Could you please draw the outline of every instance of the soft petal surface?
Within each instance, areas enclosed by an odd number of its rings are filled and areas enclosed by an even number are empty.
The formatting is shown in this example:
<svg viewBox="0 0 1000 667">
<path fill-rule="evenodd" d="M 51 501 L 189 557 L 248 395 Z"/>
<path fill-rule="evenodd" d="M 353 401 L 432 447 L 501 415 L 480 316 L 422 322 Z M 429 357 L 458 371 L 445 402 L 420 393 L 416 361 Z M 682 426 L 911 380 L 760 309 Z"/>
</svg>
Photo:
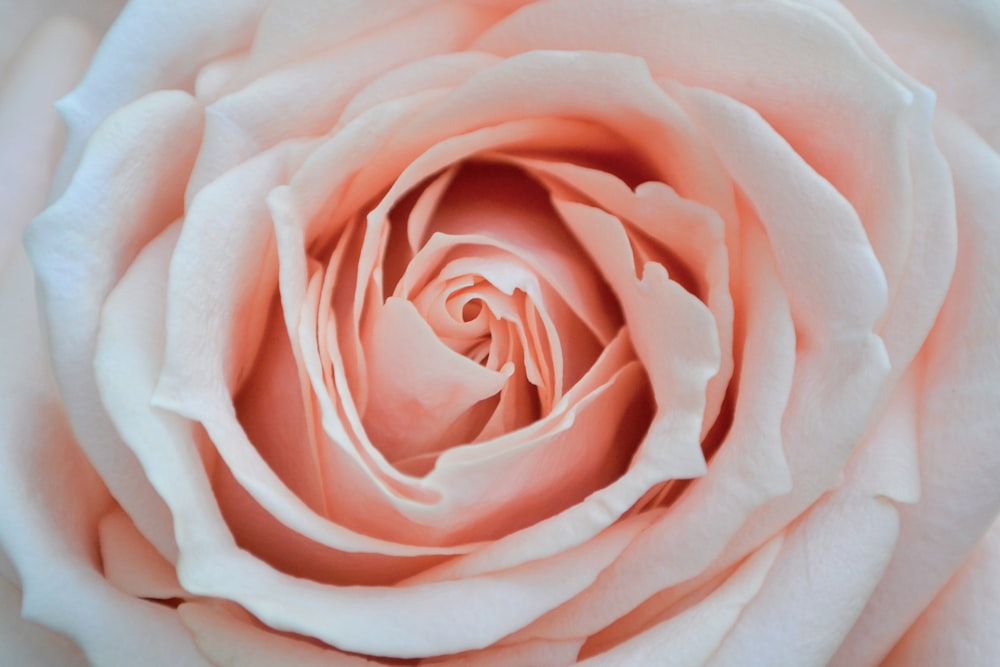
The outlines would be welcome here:
<svg viewBox="0 0 1000 667">
<path fill-rule="evenodd" d="M 1000 158 L 975 132 L 955 117 L 944 112 L 939 118 L 936 135 L 954 173 L 958 220 L 959 258 L 949 296 L 922 353 L 923 376 L 919 428 L 921 491 L 919 503 L 901 508 L 900 544 L 868 607 L 834 659 L 833 665 L 862 664 L 880 660 L 950 577 L 984 533 L 1000 507 L 1000 490 L 994 482 L 1000 472 L 1000 451 L 996 446 L 1000 433 L 996 402 L 1000 357 L 995 340 L 1000 323 L 1000 289 L 997 250 L 1000 245 L 997 217 L 1000 205 L 996 183 L 1000 181 Z"/>
<path fill-rule="evenodd" d="M 996 632 L 1000 619 L 1000 524 L 995 523 L 961 568 L 907 632 L 882 664 L 885 667 L 929 667 L 933 665 L 968 665 L 972 667 L 986 667 L 994 663 L 1000 652 L 1000 636 Z"/>
<path fill-rule="evenodd" d="M 93 664 L 123 667 L 136 664 L 204 666 L 173 610 L 130 596 L 112 587 L 101 573 L 96 536 L 98 519 L 113 506 L 104 485 L 75 443 L 59 404 L 53 376 L 41 346 L 32 275 L 26 258 L 19 252 L 0 280 L 0 308 L 11 317 L 0 333 L 3 349 L 20 350 L 18 355 L 4 355 L 0 369 L 0 418 L 0 495 L 5 510 L 0 516 L 1 548 L 7 553 L 16 570 L 23 595 L 22 612 L 26 619 L 37 620 L 71 637 Z M 85 605 L 88 613 L 80 613 L 81 605 Z"/>
</svg>

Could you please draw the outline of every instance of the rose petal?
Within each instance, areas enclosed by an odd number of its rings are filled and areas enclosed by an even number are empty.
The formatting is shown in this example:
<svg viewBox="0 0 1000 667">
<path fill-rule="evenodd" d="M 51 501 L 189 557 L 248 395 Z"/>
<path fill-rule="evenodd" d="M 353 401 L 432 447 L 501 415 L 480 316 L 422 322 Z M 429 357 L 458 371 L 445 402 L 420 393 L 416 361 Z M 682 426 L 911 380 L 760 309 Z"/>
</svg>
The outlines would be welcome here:
<svg viewBox="0 0 1000 667">
<path fill-rule="evenodd" d="M 216 667 L 239 665 L 243 667 L 280 667 L 293 664 L 299 667 L 369 667 L 386 664 L 381 662 L 322 648 L 296 638 L 286 636 L 258 627 L 248 618 L 239 618 L 207 603 L 195 602 L 182 605 L 177 609 L 183 623 L 192 633 L 199 650 Z"/>
<path fill-rule="evenodd" d="M 187 595 L 178 582 L 173 564 L 165 560 L 139 532 L 132 520 L 119 509 L 110 512 L 101 519 L 98 528 L 100 554 L 104 575 L 115 587 L 135 597 L 159 599 L 183 598 Z"/>
<path fill-rule="evenodd" d="M 348 44 L 393 23 L 402 21 L 426 9 L 427 3 L 421 0 L 401 0 L 374 11 L 361 0 L 332 3 L 315 3 L 308 0 L 272 0 L 259 19 L 245 70 L 234 84 L 245 84 L 281 67 L 306 60 L 330 50 L 332 45 Z"/>
<path fill-rule="evenodd" d="M 410 302 L 396 297 L 390 297 L 374 318 L 372 333 L 368 340 L 369 386 L 376 396 L 365 416 L 368 432 L 389 460 L 413 456 L 412 446 L 436 441 L 459 417 L 477 403 L 498 393 L 512 371 L 501 373 L 490 370 L 446 347 L 434 334 L 430 327 Z"/>
<path fill-rule="evenodd" d="M 943 309 L 917 362 L 922 365 L 923 379 L 918 428 L 922 493 L 918 503 L 900 508 L 902 523 L 898 552 L 866 610 L 831 664 L 850 665 L 876 661 L 884 656 L 968 554 L 995 517 L 1000 504 L 1000 488 L 994 483 L 1000 473 L 1000 452 L 995 445 L 1000 434 L 996 400 L 996 379 L 1000 370 L 995 340 L 1000 323 L 1000 275 L 996 270 L 999 226 L 995 223 L 1000 204 L 994 184 L 1000 176 L 1000 160 L 995 152 L 961 121 L 944 111 L 938 115 L 937 139 L 951 165 L 955 181 L 958 221 L 959 257 L 954 278 Z"/>
<path fill-rule="evenodd" d="M 115 112 L 95 133 L 66 192 L 30 225 L 24 238 L 38 275 L 56 375 L 76 437 L 116 499 L 160 552 L 172 560 L 175 556 L 169 514 L 146 481 L 136 461 L 120 441 L 99 402 L 93 376 L 92 361 L 101 303 L 144 243 L 180 214 L 179 198 L 199 144 L 201 120 L 196 103 L 184 93 L 173 91 L 152 94 Z"/>
<path fill-rule="evenodd" d="M 5 509 L 0 515 L 0 550 L 7 553 L 17 572 L 23 594 L 22 615 L 67 635 L 94 664 L 114 666 L 203 664 L 172 609 L 136 599 L 113 588 L 101 575 L 96 539 L 98 519 L 112 503 L 103 484 L 74 441 L 58 399 L 58 393 L 41 343 L 32 272 L 25 256 L 18 252 L 0 278 L 0 307 L 6 315 L 5 326 L 0 328 L 0 346 L 19 353 L 4 355 L 0 361 L 0 479 L 0 502 Z"/>
<path fill-rule="evenodd" d="M 165 6 L 151 0 L 137 0 L 128 4 L 107 33 L 83 80 L 75 90 L 60 101 L 58 107 L 68 127 L 67 141 L 52 190 L 59 195 L 74 176 L 88 141 L 103 121 L 121 108 L 155 90 L 191 89 L 197 69 L 211 59 L 247 45 L 266 2 L 261 0 L 206 6 L 196 0 L 185 0 Z M 183 134 L 161 131 L 157 134 L 175 140 Z M 226 30 L 218 31 L 218 25 L 226 26 Z M 161 174 L 175 173 L 165 169 Z"/>
<path fill-rule="evenodd" d="M 407 657 L 457 652 L 488 646 L 589 586 L 597 575 L 657 514 L 647 513 L 611 527 L 557 559 L 539 561 L 487 576 L 398 587 L 343 587 L 324 585 L 280 573 L 236 546 L 214 502 L 191 434 L 192 424 L 172 413 L 149 406 L 158 367 L 157 347 L 162 345 L 165 274 L 178 229 L 174 227 L 148 247 L 110 298 L 105 310 L 96 362 L 102 395 L 118 428 L 144 460 L 147 476 L 173 511 L 180 556 L 178 567 L 179 581 L 189 593 L 235 600 L 272 628 L 309 635 L 344 649 L 368 654 Z M 388 624 L 395 629 L 389 636 L 379 630 Z M 427 614 L 427 609 L 441 609 L 441 614 Z M 302 505 L 295 516 L 308 515 Z"/>
<path fill-rule="evenodd" d="M 351 99 L 342 112 L 338 124 L 342 126 L 348 124 L 364 112 L 383 103 L 402 98 L 424 91 L 435 89 L 449 90 L 490 66 L 496 65 L 501 59 L 491 54 L 462 51 L 431 56 L 402 65 L 374 79 Z"/>
<path fill-rule="evenodd" d="M 984 664 L 1000 653 L 1000 637 L 996 632 L 1000 617 L 1000 524 L 996 521 L 962 567 L 909 629 L 882 664 L 886 667 L 930 667 L 934 665 L 969 665 Z"/>
<path fill-rule="evenodd" d="M 654 661 L 666 667 L 704 664 L 723 641 L 741 624 L 743 611 L 759 592 L 767 577 L 776 568 L 776 561 L 785 540 L 779 535 L 753 555 L 708 596 L 688 609 L 621 643 L 595 656 L 583 659 L 578 663 L 590 667 L 618 665 L 649 664 Z M 587 655 L 589 646 L 585 645 L 581 655 Z"/>
<path fill-rule="evenodd" d="M 968 121 L 995 150 L 1000 150 L 1000 105 L 992 84 L 1000 78 L 1000 49 L 996 37 L 1000 32 L 1000 9 L 993 3 L 922 0 L 904 4 L 887 0 L 845 0 L 845 4 L 888 54 L 906 70 L 932 88 L 946 107 Z"/>
<path fill-rule="evenodd" d="M 421 667 L 508 667 L 512 665 L 530 665 L 534 667 L 565 667 L 576 663 L 576 657 L 583 642 L 582 638 L 560 642 L 540 641 L 531 641 L 508 645 L 500 644 L 482 650 L 449 657 L 428 659 L 420 662 Z"/>
<path fill-rule="evenodd" d="M 44 207 L 62 135 L 59 118 L 51 105 L 78 80 L 95 46 L 95 37 L 84 23 L 62 17 L 46 22 L 32 35 L 3 79 L 0 94 L 0 194 L 5 203 L 4 221 L 0 225 L 0 266 L 4 265 L 29 220 Z"/>
<path fill-rule="evenodd" d="M 288 67 L 264 77 L 252 79 L 246 86 L 208 105 L 204 144 L 186 193 L 188 202 L 207 183 L 238 163 L 284 140 L 325 134 L 332 129 L 347 101 L 370 80 L 396 66 L 458 48 L 484 27 L 482 12 L 468 6 L 449 4 L 431 7 L 402 21 L 385 25 L 359 43 L 347 42 L 344 47 L 320 58 L 294 62 Z M 384 12 L 372 12 L 373 17 Z"/>
<path fill-rule="evenodd" d="M 800 665 L 824 665 L 831 658 L 878 583 L 892 555 L 899 532 L 899 516 L 889 502 L 846 487 L 833 493 L 811 509 L 803 521 L 791 529 L 779 555 L 759 593 L 742 612 L 740 619 L 707 664 L 716 665 L 744 664 L 765 666 L 785 663 Z"/>
<path fill-rule="evenodd" d="M 593 634 L 628 615 L 654 592 L 664 591 L 698 575 L 716 561 L 723 568 L 735 560 L 719 556 L 727 542 L 765 502 L 789 493 L 793 480 L 782 446 L 781 424 L 792 389 L 795 363 L 795 336 L 787 296 L 778 280 L 771 255 L 762 231 L 756 224 L 745 227 L 741 263 L 752 280 L 745 281 L 740 299 L 745 306 L 746 322 L 738 318 L 736 341 L 744 341 L 738 355 L 738 398 L 729 434 L 709 465 L 707 473 L 697 481 L 599 577 L 587 591 L 518 634 L 556 639 Z M 495 544 L 474 554 L 457 559 L 446 568 L 480 559 L 488 563 Z M 534 537 L 544 544 L 545 533 Z"/>
<path fill-rule="evenodd" d="M 0 646 L 3 646 L 4 659 L 15 665 L 26 667 L 47 667 L 53 665 L 68 667 L 88 667 L 89 664 L 81 651 L 72 641 L 44 626 L 21 617 L 22 600 L 20 590 L 5 579 L 0 576 Z"/>
</svg>

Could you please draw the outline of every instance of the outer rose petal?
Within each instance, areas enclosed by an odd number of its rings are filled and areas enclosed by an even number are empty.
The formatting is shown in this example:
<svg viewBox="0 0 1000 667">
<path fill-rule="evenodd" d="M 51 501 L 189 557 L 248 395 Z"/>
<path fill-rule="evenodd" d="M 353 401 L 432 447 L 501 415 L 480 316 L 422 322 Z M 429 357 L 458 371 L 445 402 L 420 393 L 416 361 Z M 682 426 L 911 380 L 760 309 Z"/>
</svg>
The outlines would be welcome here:
<svg viewBox="0 0 1000 667">
<path fill-rule="evenodd" d="M 21 613 L 22 596 L 16 585 L 0 577 L 0 659 L 4 664 L 22 667 L 44 667 L 55 665 L 66 667 L 87 667 L 88 663 L 77 645 L 65 637 L 39 624 L 22 618 Z"/>
<path fill-rule="evenodd" d="M 1000 150 L 1000 94 L 996 91 L 1000 77 L 1000 4 L 986 0 L 842 0 L 855 16 L 873 35 L 877 43 L 908 72 L 934 89 L 943 105 L 969 122 L 995 150 Z"/>
<path fill-rule="evenodd" d="M 195 72 L 210 59 L 247 45 L 266 2 L 262 0 L 205 3 L 198 0 L 183 0 L 167 3 L 150 0 L 137 0 L 129 3 L 107 33 L 82 83 L 58 105 L 68 125 L 67 142 L 53 186 L 53 193 L 60 193 L 76 169 L 85 145 L 96 128 L 114 111 L 153 91 L 193 88 Z"/>
<path fill-rule="evenodd" d="M 990 667 L 1000 653 L 1000 633 L 996 632 L 1000 624 L 1000 521 L 997 521 L 964 565 L 923 613 L 884 662 L 882 667 L 932 667 L 940 665 L 959 665 L 971 667 Z"/>
<path fill-rule="evenodd" d="M 0 268 L 13 251 L 27 222 L 43 208 L 61 141 L 60 119 L 51 105 L 78 80 L 89 57 L 95 47 L 95 35 L 84 25 L 73 19 L 62 18 L 49 21 L 30 37 L 24 49 L 13 63 L 0 88 L 0 196 L 4 209 L 0 223 Z"/>
<path fill-rule="evenodd" d="M 92 137 L 80 165 L 64 195 L 33 221 L 24 238 L 37 273 L 43 301 L 42 314 L 47 317 L 51 359 L 66 408 L 80 444 L 112 493 L 142 531 L 166 557 L 173 559 L 176 553 L 168 513 L 107 418 L 94 386 L 93 357 L 100 309 L 108 293 L 147 240 L 180 214 L 181 194 L 200 140 L 201 114 L 191 97 L 178 91 L 160 91 L 116 111 Z"/>
<path fill-rule="evenodd" d="M 49 18 L 59 16 L 74 17 L 84 21 L 99 34 L 104 32 L 121 9 L 124 0 L 34 0 L 30 2 L 6 2 L 0 5 L 0 80 L 3 77 L 14 58 L 36 27 Z M 81 59 L 79 64 L 85 65 L 88 59 Z"/>
<path fill-rule="evenodd" d="M 937 138 L 954 172 L 959 228 L 959 256 L 955 277 L 940 316 L 917 362 L 923 369 L 922 401 L 918 431 L 922 489 L 919 503 L 901 508 L 902 526 L 897 552 L 869 605 L 831 664 L 844 667 L 870 663 L 883 657 L 961 563 L 1000 509 L 1000 447 L 1000 417 L 997 379 L 1000 375 L 1000 352 L 995 338 L 1000 330 L 1000 189 L 1000 157 L 968 126 L 943 110 L 939 116 Z"/>
<path fill-rule="evenodd" d="M 41 347 L 32 274 L 23 253 L 18 252 L 9 268 L 0 277 L 0 308 L 6 319 L 0 330 L 0 349 L 18 352 L 0 357 L 0 505 L 5 509 L 0 515 L 0 548 L 10 556 L 24 592 L 22 614 L 67 634 L 82 649 L 92 663 L 106 667 L 204 665 L 173 610 L 127 595 L 112 587 L 101 573 L 96 541 L 98 518 L 112 506 L 105 488 L 73 440 L 61 408 L 45 351 Z"/>
</svg>

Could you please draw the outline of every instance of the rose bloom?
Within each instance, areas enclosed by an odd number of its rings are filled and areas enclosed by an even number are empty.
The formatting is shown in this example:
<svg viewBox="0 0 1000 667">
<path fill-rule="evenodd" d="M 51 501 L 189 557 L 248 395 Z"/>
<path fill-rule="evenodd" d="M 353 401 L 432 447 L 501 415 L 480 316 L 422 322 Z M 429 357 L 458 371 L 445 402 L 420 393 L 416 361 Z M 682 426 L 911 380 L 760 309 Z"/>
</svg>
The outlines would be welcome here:
<svg viewBox="0 0 1000 667">
<path fill-rule="evenodd" d="M 986 0 L 468 0 L 283 0 L 80 2 L 2 0 L 0 124 L 0 580 L 2 665 L 448 665 L 553 667 L 563 665 L 998 665 L 1000 654 L 1000 186 L 1000 4 Z"/>
</svg>

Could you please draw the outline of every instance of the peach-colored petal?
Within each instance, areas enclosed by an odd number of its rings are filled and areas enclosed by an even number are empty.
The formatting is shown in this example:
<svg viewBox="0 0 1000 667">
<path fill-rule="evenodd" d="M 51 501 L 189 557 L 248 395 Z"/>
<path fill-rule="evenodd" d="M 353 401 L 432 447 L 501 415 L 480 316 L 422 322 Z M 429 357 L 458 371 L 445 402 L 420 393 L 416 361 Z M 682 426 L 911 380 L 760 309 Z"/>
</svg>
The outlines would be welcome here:
<svg viewBox="0 0 1000 667">
<path fill-rule="evenodd" d="M 300 667 L 374 667 L 386 663 L 320 647 L 293 637 L 282 635 L 260 627 L 245 614 L 239 617 L 223 609 L 204 602 L 192 602 L 180 605 L 178 612 L 184 625 L 191 631 L 197 647 L 209 662 L 216 667 L 226 667 L 236 665 L 243 667 L 284 667 L 291 664 Z"/>
<path fill-rule="evenodd" d="M 59 166 L 52 192 L 60 194 L 74 175 L 91 135 L 115 111 L 154 91 L 168 89 L 185 89 L 193 92 L 194 77 L 199 67 L 213 58 L 247 45 L 266 2 L 262 0 L 225 1 L 207 6 L 197 0 L 160 4 L 154 0 L 140 0 L 128 3 L 104 38 L 85 77 L 75 90 L 60 101 L 58 107 L 68 126 L 67 142 Z M 176 140 L 181 134 L 161 132 L 161 136 Z"/>
<path fill-rule="evenodd" d="M 92 360 L 102 302 L 143 245 L 180 214 L 179 200 L 200 139 L 201 120 L 196 103 L 185 93 L 173 91 L 153 94 L 115 112 L 95 133 L 65 193 L 30 225 L 24 238 L 38 274 L 53 363 L 71 422 L 80 444 L 115 497 L 160 552 L 172 559 L 176 556 L 167 511 L 144 478 L 134 457 L 124 447 L 100 404 L 93 378 Z"/>
<path fill-rule="evenodd" d="M 781 423 L 792 388 L 795 359 L 795 336 L 788 300 L 777 278 L 763 232 L 755 225 L 745 228 L 742 264 L 753 280 L 746 281 L 741 299 L 746 308 L 746 324 L 737 321 L 739 329 L 736 339 L 744 341 L 738 366 L 738 398 L 729 434 L 704 474 L 646 531 L 622 555 L 587 591 L 519 633 L 525 637 L 566 638 L 592 634 L 629 614 L 655 591 L 665 590 L 698 575 L 715 562 L 722 568 L 735 561 L 719 556 L 728 541 L 764 503 L 788 493 L 793 481 L 782 447 Z M 488 557 L 493 547 L 455 561 L 455 563 Z M 544 534 L 535 537 L 544 544 Z"/>
<path fill-rule="evenodd" d="M 960 569 L 906 633 L 882 664 L 885 667 L 930 667 L 938 665 L 989 665 L 1000 652 L 1000 635 L 996 632 L 1000 619 L 1000 523 L 995 523 Z"/>
<path fill-rule="evenodd" d="M 281 313 L 277 305 L 272 303 L 259 351 L 249 375 L 233 399 L 237 418 L 245 430 L 248 438 L 281 480 L 312 509 L 322 515 L 325 506 L 322 473 L 317 461 L 313 411 L 307 407 L 300 380 L 299 373 Z"/>
<path fill-rule="evenodd" d="M 779 535 L 752 555 L 715 590 L 702 600 L 680 613 L 673 615 L 635 636 L 592 657 L 588 657 L 578 663 L 591 667 L 621 665 L 641 665 L 654 663 L 668 667 L 685 667 L 705 664 L 731 630 L 741 622 L 744 610 L 759 592 L 766 579 L 777 567 L 776 561 L 784 545 L 784 538 Z M 592 654 L 586 644 L 583 648 L 584 654 Z"/>
<path fill-rule="evenodd" d="M 78 80 L 95 47 L 94 36 L 84 23 L 62 17 L 46 22 L 33 34 L 4 77 L 0 89 L 0 197 L 4 202 L 3 220 L 0 224 L 0 268 L 4 265 L 29 220 L 44 207 L 62 137 L 59 119 L 52 104 Z"/>
<path fill-rule="evenodd" d="M 1000 467 L 996 444 L 1000 431 L 995 404 L 999 357 L 996 353 L 996 332 L 1000 326 L 1000 274 L 996 271 L 998 239 L 997 212 L 1000 208 L 995 184 L 1000 177 L 1000 158 L 983 140 L 956 117 L 942 111 L 938 117 L 936 137 L 951 165 L 955 180 L 959 247 L 955 277 L 941 313 L 917 362 L 922 365 L 923 381 L 920 397 L 918 433 L 922 493 L 918 503 L 900 508 L 902 523 L 899 548 L 874 597 L 832 664 L 845 665 L 871 663 L 883 657 L 961 563 L 991 523 L 1000 505 L 1000 490 L 995 483 Z"/>
<path fill-rule="evenodd" d="M 158 599 L 184 598 L 186 594 L 178 582 L 173 564 L 165 560 L 137 530 L 131 519 L 119 509 L 111 511 L 100 520 L 98 527 L 98 535 L 102 568 L 106 579 L 117 588 L 138 598 Z"/>
<path fill-rule="evenodd" d="M 368 434 L 391 461 L 419 454 L 412 449 L 423 443 L 436 442 L 460 417 L 477 403 L 497 394 L 511 374 L 490 370 L 446 347 L 437 337 L 411 303 L 397 297 L 390 297 L 375 317 L 368 348 L 369 387 L 376 397 L 366 415 Z"/>
<path fill-rule="evenodd" d="M 567 163 L 556 163 L 518 159 L 516 161 L 571 186 L 577 190 L 576 197 L 583 197 L 622 219 L 629 228 L 643 232 L 662 244 L 664 250 L 679 258 L 682 266 L 674 268 L 691 271 L 700 290 L 699 295 L 712 311 L 718 331 L 722 360 L 719 372 L 710 380 L 703 429 L 708 432 L 720 410 L 725 390 L 732 377 L 732 330 L 733 304 L 729 289 L 729 275 L 723 224 L 717 213 L 694 201 L 682 199 L 666 184 L 654 181 L 641 184 L 634 191 L 612 174 Z M 591 298 L 589 303 L 600 303 Z"/>
<path fill-rule="evenodd" d="M 899 532 L 899 517 L 894 507 L 886 500 L 846 487 L 835 492 L 815 505 L 802 521 L 790 528 L 781 551 L 760 591 L 742 612 L 740 619 L 707 664 L 717 666 L 734 664 L 761 665 L 789 664 L 818 666 L 827 664 L 869 598 L 891 558 Z"/>
<path fill-rule="evenodd" d="M 388 25 L 402 21 L 426 9 L 428 4 L 423 0 L 402 0 L 378 7 L 377 11 L 362 0 L 331 3 L 317 3 L 310 0 L 272 0 L 259 18 L 245 69 L 234 83 L 244 85 L 276 69 L 309 59 L 345 44 L 360 41 Z"/>
<path fill-rule="evenodd" d="M 604 567 L 654 518 L 655 512 L 639 516 L 612 527 L 557 559 L 538 561 L 492 575 L 398 587 L 342 587 L 319 584 L 281 573 L 236 546 L 213 500 L 191 432 L 191 424 L 173 413 L 149 407 L 158 368 L 157 347 L 163 345 L 164 276 L 177 231 L 175 226 L 148 247 L 110 298 L 105 310 L 96 362 L 102 395 L 120 431 L 136 451 L 142 454 L 149 479 L 172 509 L 180 554 L 178 573 L 183 588 L 193 594 L 236 600 L 271 627 L 309 635 L 344 649 L 368 654 L 407 657 L 457 652 L 488 646 L 587 587 Z M 395 629 L 390 636 L 380 631 L 388 623 Z"/>
<path fill-rule="evenodd" d="M 431 89 L 451 90 L 473 75 L 499 62 L 500 58 L 492 54 L 464 51 L 431 56 L 402 65 L 374 79 L 351 99 L 341 114 L 338 124 L 345 125 L 362 113 L 380 104 Z"/>
<path fill-rule="evenodd" d="M 214 452 L 200 452 L 190 422 L 169 411 L 152 409 L 150 405 L 162 363 L 167 273 L 180 225 L 171 227 L 146 248 L 110 296 L 104 310 L 95 363 L 101 396 L 118 431 L 139 458 L 150 484 L 169 505 L 172 493 L 180 493 L 192 505 L 186 518 L 179 518 L 176 509 L 173 518 L 186 526 L 189 521 L 199 528 L 201 515 L 214 515 L 216 523 L 212 540 L 227 534 L 209 485 L 203 455 L 211 462 Z M 264 483 L 249 488 L 263 497 L 263 502 L 277 517 L 293 526 L 304 522 L 303 532 L 322 543 L 351 551 L 368 551 L 419 555 L 438 551 L 412 549 L 358 535 L 321 519 L 283 485 L 261 459 L 242 432 L 237 436 L 230 432 L 234 423 L 222 420 L 224 439 L 215 439 L 216 446 L 240 465 L 264 477 Z M 146 304 L 141 312 L 133 306 L 137 303 Z"/>
<path fill-rule="evenodd" d="M 42 346 L 34 290 L 34 278 L 24 254 L 19 252 L 0 277 L 0 307 L 5 314 L 5 326 L 0 327 L 0 346 L 17 352 L 0 358 L 0 482 L 0 522 L 1 550 L 9 556 L 23 592 L 21 615 L 67 635 L 94 664 L 122 667 L 137 665 L 203 665 L 186 632 L 180 625 L 173 610 L 124 594 L 106 582 L 100 571 L 97 538 L 97 521 L 112 503 L 102 481 L 75 444 L 66 419 L 59 406 L 58 392 Z"/>
<path fill-rule="evenodd" d="M 642 267 L 635 266 L 626 234 L 621 221 L 600 209 L 571 202 L 555 201 L 556 207 L 577 239 L 592 257 L 596 265 L 615 292 L 623 312 L 633 346 L 649 378 L 657 405 L 657 411 L 638 457 L 639 461 L 669 470 L 669 476 L 659 480 L 694 477 L 705 474 L 705 463 L 701 448 L 687 438 L 678 438 L 675 431 L 693 428 L 700 434 L 705 397 L 701 382 L 707 383 L 718 371 L 720 355 L 714 322 L 707 308 L 670 279 L 662 265 L 651 262 Z"/>
<path fill-rule="evenodd" d="M 530 665 L 534 667 L 565 667 L 576 663 L 576 657 L 583 642 L 582 638 L 555 642 L 537 640 L 514 644 L 500 644 L 481 650 L 447 657 L 426 659 L 419 663 L 421 667 L 508 667 L 512 665 Z"/>
<path fill-rule="evenodd" d="M 446 4 L 431 7 L 402 21 L 385 26 L 359 43 L 350 43 L 322 57 L 293 63 L 288 67 L 264 77 L 251 80 L 248 85 L 208 105 L 204 144 L 186 194 L 188 201 L 206 184 L 231 167 L 282 140 L 323 135 L 334 127 L 347 101 L 369 81 L 394 67 L 458 48 L 484 27 L 482 13 L 466 5 Z"/>
</svg>

